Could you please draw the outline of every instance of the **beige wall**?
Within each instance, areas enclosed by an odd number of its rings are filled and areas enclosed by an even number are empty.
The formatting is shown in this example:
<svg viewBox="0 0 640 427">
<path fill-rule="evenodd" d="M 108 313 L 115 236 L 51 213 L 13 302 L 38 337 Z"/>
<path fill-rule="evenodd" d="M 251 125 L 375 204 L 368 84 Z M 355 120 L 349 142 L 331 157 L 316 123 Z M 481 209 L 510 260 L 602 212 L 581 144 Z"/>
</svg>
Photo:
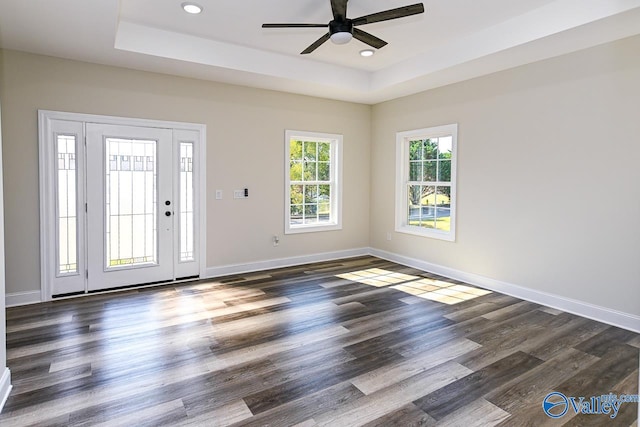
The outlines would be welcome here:
<svg viewBox="0 0 640 427">
<path fill-rule="evenodd" d="M 374 106 L 372 120 L 371 243 L 373 247 L 471 273 L 633 314 L 640 315 L 640 58 L 640 36 Z M 385 234 L 394 230 L 395 132 L 450 123 L 459 123 L 457 241 L 452 243 L 395 233 L 388 242 Z"/>
<path fill-rule="evenodd" d="M 370 106 L 241 87 L 65 60 L 3 50 L 0 84 L 3 112 L 6 244 L 7 248 L 7 293 L 38 290 L 40 286 L 39 255 L 39 234 L 37 110 L 41 109 L 202 123 L 207 124 L 207 186 L 209 195 L 207 210 L 207 267 L 213 267 L 364 247 L 368 246 L 368 216 L 362 214 L 369 205 Z M 344 191 L 343 230 L 283 236 L 284 129 L 315 131 L 344 134 Z M 232 200 L 232 190 L 249 187 L 250 197 L 246 200 Z M 224 189 L 224 200 L 214 200 L 214 189 Z M 271 240 L 273 233 L 281 236 L 280 246 L 274 248 Z"/>
</svg>

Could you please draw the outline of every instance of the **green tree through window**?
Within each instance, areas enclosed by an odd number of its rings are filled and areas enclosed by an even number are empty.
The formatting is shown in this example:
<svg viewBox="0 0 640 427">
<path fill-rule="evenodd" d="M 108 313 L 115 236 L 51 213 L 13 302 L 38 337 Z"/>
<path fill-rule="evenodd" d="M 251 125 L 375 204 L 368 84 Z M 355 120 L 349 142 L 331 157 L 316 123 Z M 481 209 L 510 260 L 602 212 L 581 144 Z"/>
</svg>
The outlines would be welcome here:
<svg viewBox="0 0 640 427">
<path fill-rule="evenodd" d="M 409 140 L 409 175 L 408 192 L 409 204 L 408 221 L 410 225 L 431 228 L 436 228 L 446 231 L 450 229 L 449 211 L 451 191 L 450 185 L 451 177 L 451 136 L 446 137 Z"/>
</svg>

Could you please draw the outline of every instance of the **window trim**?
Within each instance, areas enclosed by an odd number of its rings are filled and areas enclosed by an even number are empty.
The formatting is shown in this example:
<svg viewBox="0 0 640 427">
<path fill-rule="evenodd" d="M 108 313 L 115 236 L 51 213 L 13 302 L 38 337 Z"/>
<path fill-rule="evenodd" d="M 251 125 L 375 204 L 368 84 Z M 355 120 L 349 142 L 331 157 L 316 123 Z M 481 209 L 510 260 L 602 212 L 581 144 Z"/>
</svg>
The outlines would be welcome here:
<svg viewBox="0 0 640 427">
<path fill-rule="evenodd" d="M 456 211 L 457 187 L 456 183 L 457 167 L 458 123 L 406 131 L 396 133 L 396 182 L 395 231 L 402 233 L 454 242 L 456 238 Z M 408 197 L 407 190 L 409 175 L 409 140 L 443 137 L 444 136 L 452 136 L 452 145 L 450 193 L 450 216 L 451 220 L 450 231 L 446 231 L 415 226 L 407 225 L 408 207 L 407 203 Z"/>
<path fill-rule="evenodd" d="M 342 157 L 343 135 L 317 132 L 285 130 L 285 140 L 284 173 L 285 177 L 284 218 L 284 234 L 294 234 L 312 232 L 330 231 L 342 229 Z M 290 190 L 291 186 L 290 173 L 290 142 L 293 137 L 304 141 L 323 142 L 331 143 L 331 155 L 330 159 L 331 169 L 331 210 L 330 217 L 332 221 L 328 223 L 295 225 L 291 225 L 291 213 L 290 202 L 291 194 Z"/>
</svg>

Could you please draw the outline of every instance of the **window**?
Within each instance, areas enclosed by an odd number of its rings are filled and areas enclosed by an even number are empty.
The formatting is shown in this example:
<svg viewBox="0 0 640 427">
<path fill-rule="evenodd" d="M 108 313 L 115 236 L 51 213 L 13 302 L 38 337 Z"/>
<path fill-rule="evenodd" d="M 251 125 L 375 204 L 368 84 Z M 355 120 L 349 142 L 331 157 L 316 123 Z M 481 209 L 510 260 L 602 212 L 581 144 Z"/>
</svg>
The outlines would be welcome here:
<svg viewBox="0 0 640 427">
<path fill-rule="evenodd" d="M 341 165 L 342 135 L 326 134 L 295 131 L 287 130 L 285 134 L 285 157 L 286 161 L 285 188 L 285 234 L 305 232 L 322 231 L 341 229 Z"/>
<path fill-rule="evenodd" d="M 396 231 L 451 241 L 455 241 L 455 217 L 457 124 L 448 125 L 397 133 L 397 149 L 396 224 Z"/>
<path fill-rule="evenodd" d="M 181 141 L 179 149 L 180 151 L 180 166 L 179 179 L 180 193 L 179 218 L 180 228 L 179 232 L 180 238 L 179 262 L 194 261 L 194 252 L 195 248 L 194 235 L 194 193 L 193 170 L 193 142 L 187 141 L 188 142 Z"/>
<path fill-rule="evenodd" d="M 55 137 L 58 162 L 57 163 L 56 187 L 57 195 L 57 233 L 58 249 L 57 253 L 58 259 L 58 266 L 57 271 L 58 275 L 78 274 L 77 255 L 77 226 L 78 220 L 76 199 L 77 181 L 75 160 L 77 136 L 73 135 L 57 134 Z"/>
</svg>

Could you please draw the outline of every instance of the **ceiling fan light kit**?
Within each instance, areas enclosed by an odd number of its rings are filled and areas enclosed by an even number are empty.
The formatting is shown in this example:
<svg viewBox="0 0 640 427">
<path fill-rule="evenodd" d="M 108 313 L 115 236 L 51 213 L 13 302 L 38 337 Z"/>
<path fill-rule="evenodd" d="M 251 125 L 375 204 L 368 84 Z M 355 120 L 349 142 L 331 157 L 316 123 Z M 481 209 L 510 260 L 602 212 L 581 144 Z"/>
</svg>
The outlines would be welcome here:
<svg viewBox="0 0 640 427">
<path fill-rule="evenodd" d="M 353 37 L 352 33 L 348 32 L 337 32 L 339 33 L 335 33 L 330 36 L 330 40 L 335 44 L 336 44 L 340 45 L 349 43 Z"/>
<path fill-rule="evenodd" d="M 378 50 L 388 44 L 387 42 L 355 27 L 376 22 L 386 21 L 424 13 L 424 5 L 420 3 L 379 12 L 353 19 L 346 18 L 347 4 L 348 0 L 330 0 L 333 16 L 333 20 L 326 24 L 311 24 L 303 23 L 263 24 L 262 28 L 324 28 L 328 27 L 329 31 L 300 53 L 303 54 L 308 54 L 312 52 L 328 40 L 336 44 L 345 44 L 355 38 L 368 45 Z"/>
</svg>

